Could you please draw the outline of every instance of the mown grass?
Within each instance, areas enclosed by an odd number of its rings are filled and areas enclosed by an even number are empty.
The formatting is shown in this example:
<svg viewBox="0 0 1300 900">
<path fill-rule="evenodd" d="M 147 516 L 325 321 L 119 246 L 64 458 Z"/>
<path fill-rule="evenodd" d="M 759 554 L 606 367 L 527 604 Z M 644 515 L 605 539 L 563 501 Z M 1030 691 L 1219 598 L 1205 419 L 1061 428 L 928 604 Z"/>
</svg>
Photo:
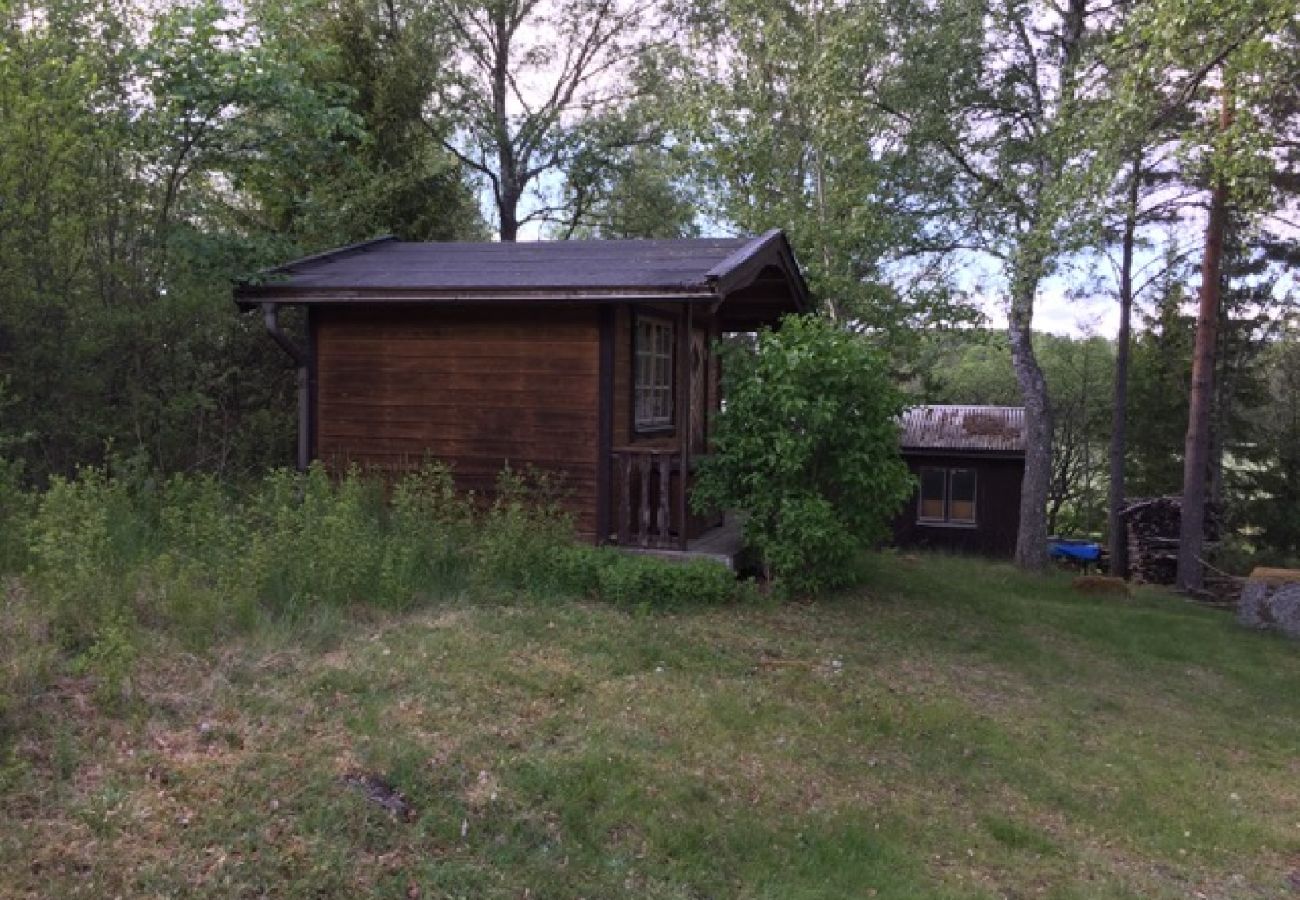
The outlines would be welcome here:
<svg viewBox="0 0 1300 900">
<path fill-rule="evenodd" d="M 1300 647 L 1239 629 L 1226 617 L 1153 592 L 1125 600 L 1077 596 L 1064 578 L 1032 578 L 980 561 L 885 554 L 868 559 L 865 587 L 818 603 L 697 609 L 649 615 L 597 603 L 447 599 L 410 613 L 343 608 L 304 639 L 301 626 L 246 635 L 193 655 L 171 636 L 136 661 L 128 702 L 105 714 L 87 678 L 61 677 L 21 722 L 0 782 L 0 894 L 16 896 L 245 896 L 785 898 L 841 897 L 1274 898 L 1295 894 L 1300 857 Z M 345 781 L 352 773 L 378 774 L 406 797 L 414 813 L 395 817 Z"/>
</svg>

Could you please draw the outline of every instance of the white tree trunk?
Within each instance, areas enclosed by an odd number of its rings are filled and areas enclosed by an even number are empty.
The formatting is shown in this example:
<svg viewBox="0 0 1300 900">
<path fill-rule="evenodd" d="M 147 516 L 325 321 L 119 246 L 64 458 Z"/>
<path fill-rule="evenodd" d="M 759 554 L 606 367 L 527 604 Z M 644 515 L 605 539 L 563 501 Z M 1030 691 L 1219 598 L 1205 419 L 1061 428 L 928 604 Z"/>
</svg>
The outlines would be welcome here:
<svg viewBox="0 0 1300 900">
<path fill-rule="evenodd" d="M 1013 364 L 1025 409 L 1026 452 L 1015 560 L 1017 567 L 1033 571 L 1045 569 L 1048 564 L 1046 510 L 1052 472 L 1052 418 L 1045 377 L 1032 347 L 1032 321 L 1034 301 L 1043 266 L 1042 255 L 1035 248 L 1022 246 L 1014 264 L 1008 331 Z"/>
</svg>

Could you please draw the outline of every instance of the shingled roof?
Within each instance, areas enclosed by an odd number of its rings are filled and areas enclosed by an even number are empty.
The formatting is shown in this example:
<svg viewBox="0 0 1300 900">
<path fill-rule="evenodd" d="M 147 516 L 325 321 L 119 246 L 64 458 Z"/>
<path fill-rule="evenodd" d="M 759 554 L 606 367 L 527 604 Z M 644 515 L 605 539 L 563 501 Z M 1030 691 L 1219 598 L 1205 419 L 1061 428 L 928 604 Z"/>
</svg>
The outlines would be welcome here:
<svg viewBox="0 0 1300 900">
<path fill-rule="evenodd" d="M 242 307 L 263 303 L 414 302 L 508 300 L 567 300 L 668 299 L 714 301 L 761 282 L 778 288 L 801 308 L 807 304 L 807 289 L 783 232 L 775 229 L 757 237 L 652 240 L 584 240 L 498 243 L 408 242 L 383 238 L 300 259 L 264 272 L 236 286 L 235 299 Z"/>
<path fill-rule="evenodd" d="M 1025 448 L 1024 407 L 961 405 L 930 405 L 910 408 L 904 412 L 900 445 L 905 450 L 980 452 L 1024 454 Z"/>
</svg>

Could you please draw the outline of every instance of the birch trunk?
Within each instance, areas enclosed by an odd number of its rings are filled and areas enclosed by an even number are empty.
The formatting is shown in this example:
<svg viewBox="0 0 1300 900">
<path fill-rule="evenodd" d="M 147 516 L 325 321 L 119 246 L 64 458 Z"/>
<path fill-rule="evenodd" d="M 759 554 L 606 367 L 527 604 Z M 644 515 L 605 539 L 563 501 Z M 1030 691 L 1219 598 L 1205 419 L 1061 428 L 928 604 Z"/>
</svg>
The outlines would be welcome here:
<svg viewBox="0 0 1300 900">
<path fill-rule="evenodd" d="M 1047 567 L 1047 505 L 1052 472 L 1052 419 L 1045 378 L 1032 346 L 1032 322 L 1034 302 L 1044 263 L 1041 253 L 1035 249 L 1023 247 L 1016 260 L 1009 317 L 1008 331 L 1013 365 L 1025 409 L 1026 447 L 1025 469 L 1022 484 L 1019 527 L 1014 561 L 1020 568 L 1036 571 Z M 1032 234 L 1025 241 L 1034 241 Z"/>
</svg>

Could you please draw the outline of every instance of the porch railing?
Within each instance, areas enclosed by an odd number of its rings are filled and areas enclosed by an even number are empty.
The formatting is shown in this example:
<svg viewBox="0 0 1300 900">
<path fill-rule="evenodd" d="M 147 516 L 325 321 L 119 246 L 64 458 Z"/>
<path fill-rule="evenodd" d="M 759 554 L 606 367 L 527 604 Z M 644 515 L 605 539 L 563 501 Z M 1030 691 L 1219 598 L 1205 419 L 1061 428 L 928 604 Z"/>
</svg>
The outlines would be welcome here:
<svg viewBox="0 0 1300 900">
<path fill-rule="evenodd" d="M 674 477 L 681 478 L 681 451 L 673 449 L 623 448 L 612 451 L 618 500 L 616 538 L 620 545 L 679 549 L 685 547 L 686 515 L 683 491 L 675 490 Z"/>
</svg>

